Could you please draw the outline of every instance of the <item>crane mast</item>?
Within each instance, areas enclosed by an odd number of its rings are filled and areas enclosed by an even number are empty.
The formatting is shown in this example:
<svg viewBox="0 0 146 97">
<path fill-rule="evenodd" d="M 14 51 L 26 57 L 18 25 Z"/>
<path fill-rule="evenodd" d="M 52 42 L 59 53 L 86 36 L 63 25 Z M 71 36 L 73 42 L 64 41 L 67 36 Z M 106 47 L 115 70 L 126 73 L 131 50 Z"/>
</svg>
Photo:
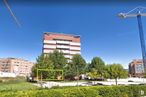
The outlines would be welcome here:
<svg viewBox="0 0 146 97">
<path fill-rule="evenodd" d="M 146 16 L 146 13 L 141 13 L 141 10 L 142 12 L 145 8 L 146 10 L 146 7 L 139 6 L 141 7 L 137 7 L 127 13 L 120 13 L 119 16 L 123 18 L 132 17 L 137 17 L 137 19 L 139 31 L 140 42 L 141 46 L 142 58 L 144 70 L 145 74 L 146 72 L 146 55 L 145 42 L 143 30 L 142 21 L 141 17 L 144 16 Z M 136 11 L 136 13 L 132 13 L 135 12 Z"/>
<path fill-rule="evenodd" d="M 141 46 L 142 56 L 144 68 L 145 74 L 146 72 L 146 56 L 145 43 L 144 36 L 142 23 L 140 11 L 139 10 L 137 17 L 138 24 L 139 30 L 139 34 Z"/>
</svg>

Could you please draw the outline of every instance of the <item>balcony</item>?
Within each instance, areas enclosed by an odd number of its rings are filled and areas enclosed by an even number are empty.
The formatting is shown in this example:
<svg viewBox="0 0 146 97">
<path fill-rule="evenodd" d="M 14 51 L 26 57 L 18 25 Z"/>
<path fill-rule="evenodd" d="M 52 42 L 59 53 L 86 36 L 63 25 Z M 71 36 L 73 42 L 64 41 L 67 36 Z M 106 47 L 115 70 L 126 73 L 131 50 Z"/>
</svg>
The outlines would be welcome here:
<svg viewBox="0 0 146 97">
<path fill-rule="evenodd" d="M 71 47 L 64 45 L 57 45 L 57 48 L 61 48 L 68 49 Z"/>
<path fill-rule="evenodd" d="M 56 41 L 57 44 L 68 44 L 69 46 L 70 42 L 68 41 Z"/>
<path fill-rule="evenodd" d="M 70 42 L 70 45 L 80 46 L 82 44 L 75 42 Z"/>
<path fill-rule="evenodd" d="M 69 55 L 70 51 L 68 50 L 59 50 L 59 52 L 66 53 L 67 54 L 68 53 Z"/>
<path fill-rule="evenodd" d="M 44 50 L 43 53 L 53 53 L 53 50 Z"/>
<path fill-rule="evenodd" d="M 70 47 L 70 50 L 79 50 L 80 52 L 81 48 L 79 47 Z"/>
<path fill-rule="evenodd" d="M 71 56 L 69 55 L 64 55 L 65 58 L 71 58 Z"/>
<path fill-rule="evenodd" d="M 70 54 L 82 54 L 80 52 L 76 51 L 70 51 Z"/>
<path fill-rule="evenodd" d="M 54 45 L 44 45 L 44 48 L 56 49 L 56 46 Z"/>
<path fill-rule="evenodd" d="M 44 40 L 44 43 L 55 44 L 56 44 L 56 41 L 52 40 Z"/>
</svg>

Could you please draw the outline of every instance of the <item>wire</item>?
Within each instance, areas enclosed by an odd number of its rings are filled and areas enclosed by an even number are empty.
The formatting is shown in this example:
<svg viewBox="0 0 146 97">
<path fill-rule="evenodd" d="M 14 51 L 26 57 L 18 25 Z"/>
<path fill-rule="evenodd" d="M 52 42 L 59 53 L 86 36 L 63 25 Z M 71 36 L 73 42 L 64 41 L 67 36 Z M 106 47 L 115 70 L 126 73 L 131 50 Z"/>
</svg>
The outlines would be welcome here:
<svg viewBox="0 0 146 97">
<path fill-rule="evenodd" d="M 142 12 L 145 8 L 146 10 L 146 7 L 140 6 L 139 6 L 135 8 L 126 13 L 126 15 L 127 15 L 136 10 L 141 10 Z"/>
<path fill-rule="evenodd" d="M 140 6 L 141 8 L 146 9 L 146 7 Z"/>
<path fill-rule="evenodd" d="M 134 11 L 140 7 L 137 7 L 133 9 L 126 13 L 126 15 Z"/>
<path fill-rule="evenodd" d="M 3 0 L 7 8 L 15 21 L 20 28 L 21 26 L 21 25 L 18 20 L 15 16 L 10 8 L 10 7 L 7 2 L 6 0 Z"/>
</svg>

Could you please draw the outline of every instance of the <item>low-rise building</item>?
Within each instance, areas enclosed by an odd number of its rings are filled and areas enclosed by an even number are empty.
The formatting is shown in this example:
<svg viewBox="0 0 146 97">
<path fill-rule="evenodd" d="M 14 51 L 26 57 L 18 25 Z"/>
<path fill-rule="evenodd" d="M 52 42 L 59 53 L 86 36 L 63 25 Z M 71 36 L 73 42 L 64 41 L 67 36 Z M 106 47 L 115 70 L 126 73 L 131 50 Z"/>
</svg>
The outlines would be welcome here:
<svg viewBox="0 0 146 97">
<path fill-rule="evenodd" d="M 134 59 L 133 61 L 129 63 L 129 76 L 134 77 L 143 77 L 144 75 L 144 70 L 143 61 L 139 59 Z"/>
<path fill-rule="evenodd" d="M 11 73 L 13 73 L 19 76 L 25 76 L 30 75 L 31 71 L 31 69 L 34 63 L 32 62 L 30 62 L 27 60 L 16 58 L 0 58 L 0 72 Z"/>
</svg>

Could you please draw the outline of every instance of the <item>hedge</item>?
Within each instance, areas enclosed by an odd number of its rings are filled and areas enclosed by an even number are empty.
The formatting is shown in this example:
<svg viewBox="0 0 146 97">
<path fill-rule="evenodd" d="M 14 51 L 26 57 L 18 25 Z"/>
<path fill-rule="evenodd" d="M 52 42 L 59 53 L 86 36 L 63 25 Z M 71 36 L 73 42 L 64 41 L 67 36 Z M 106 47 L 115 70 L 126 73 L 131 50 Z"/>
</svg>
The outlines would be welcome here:
<svg viewBox="0 0 146 97">
<path fill-rule="evenodd" d="M 82 87 L 70 87 L 54 89 L 50 89 L 34 90 L 17 91 L 1 91 L 0 93 L 0 97 L 142 97 L 146 96 L 146 86 L 142 85 L 144 86 L 136 85 L 138 86 L 98 86 Z"/>
</svg>

